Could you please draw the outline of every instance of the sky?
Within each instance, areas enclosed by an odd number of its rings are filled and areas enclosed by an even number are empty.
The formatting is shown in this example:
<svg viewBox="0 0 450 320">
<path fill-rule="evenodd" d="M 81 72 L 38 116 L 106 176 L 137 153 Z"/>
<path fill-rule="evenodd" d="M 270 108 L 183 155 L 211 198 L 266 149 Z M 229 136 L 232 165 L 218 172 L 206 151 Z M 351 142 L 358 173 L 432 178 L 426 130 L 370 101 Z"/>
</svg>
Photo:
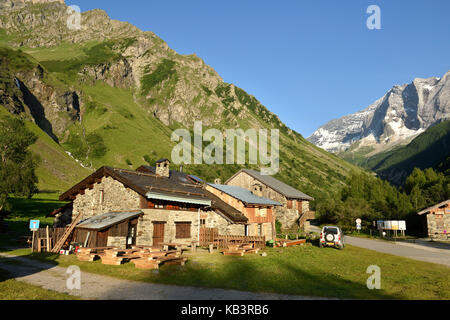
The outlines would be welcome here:
<svg viewBox="0 0 450 320">
<path fill-rule="evenodd" d="M 394 86 L 412 82 L 415 78 L 442 77 L 450 68 L 450 0 L 409 1 L 351 0 L 346 1 L 316 0 L 303 1 L 229 0 L 225 1 L 209 0 L 166 0 L 162 1 L 146 0 L 117 1 L 103 0 L 66 0 L 66 5 L 78 5 L 82 12 L 96 8 L 105 10 L 112 19 L 129 22 L 146 31 L 152 31 L 180 54 L 196 54 L 219 73 L 225 82 L 232 83 L 253 95 L 272 112 L 276 113 L 286 125 L 307 137 L 330 120 L 365 109 Z M 366 10 L 372 5 L 380 7 L 381 29 L 370 30 L 367 26 L 367 20 L 373 15 Z"/>
</svg>

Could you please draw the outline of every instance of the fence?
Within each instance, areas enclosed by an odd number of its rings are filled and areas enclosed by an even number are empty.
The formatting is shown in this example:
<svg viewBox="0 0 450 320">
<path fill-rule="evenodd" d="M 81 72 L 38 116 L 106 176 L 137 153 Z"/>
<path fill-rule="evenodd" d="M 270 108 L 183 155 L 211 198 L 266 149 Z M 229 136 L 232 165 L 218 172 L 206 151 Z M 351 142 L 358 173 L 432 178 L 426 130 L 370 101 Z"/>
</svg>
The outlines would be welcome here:
<svg viewBox="0 0 450 320">
<path fill-rule="evenodd" d="M 254 244 L 254 248 L 261 248 L 261 249 L 266 247 L 266 241 L 265 237 L 255 236 L 245 236 L 223 235 L 219 235 L 218 229 L 212 228 L 200 228 L 200 247 L 206 247 L 213 243 L 216 246 L 220 249 L 227 249 L 229 245 L 236 244 L 247 244 L 249 243 Z"/>
<path fill-rule="evenodd" d="M 240 236 L 226 235 L 222 236 L 217 236 L 215 243 L 219 249 L 227 249 L 229 245 L 240 244 L 250 244 L 248 243 L 254 244 L 254 248 L 257 248 L 262 249 L 266 247 L 266 241 L 265 237 L 255 236 Z"/>
<path fill-rule="evenodd" d="M 33 247 L 33 252 L 38 252 L 40 247 L 40 241 L 44 242 L 46 247 L 47 234 L 46 229 L 47 228 L 41 228 L 34 232 Z M 54 246 L 63 235 L 66 229 L 67 228 L 49 228 L 49 232 L 50 246 Z M 51 248 L 48 250 L 47 251 L 51 251 Z"/>
<path fill-rule="evenodd" d="M 219 232 L 217 228 L 202 228 L 204 227 L 200 228 L 200 247 L 206 247 L 215 242 L 217 237 L 219 236 Z"/>
</svg>

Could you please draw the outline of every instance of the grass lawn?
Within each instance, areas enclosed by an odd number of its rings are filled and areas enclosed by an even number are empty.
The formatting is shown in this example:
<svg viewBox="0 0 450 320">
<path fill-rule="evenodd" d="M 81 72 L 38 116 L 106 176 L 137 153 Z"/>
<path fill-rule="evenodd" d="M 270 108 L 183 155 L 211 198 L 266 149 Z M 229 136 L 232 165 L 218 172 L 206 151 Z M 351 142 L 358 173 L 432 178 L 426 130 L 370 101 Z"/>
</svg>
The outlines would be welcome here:
<svg viewBox="0 0 450 320">
<path fill-rule="evenodd" d="M 9 274 L 5 271 L 0 269 L 0 300 L 77 300 L 78 298 L 69 295 L 48 290 L 32 285 L 17 281 L 13 279 L 9 279 Z"/>
<path fill-rule="evenodd" d="M 47 215 L 56 209 L 61 207 L 66 203 L 58 201 L 59 194 L 55 193 L 38 193 L 30 199 L 24 198 L 12 198 L 9 200 L 12 206 L 12 213 L 5 221 L 8 223 L 10 231 L 23 235 L 31 235 L 29 228 L 29 220 L 41 220 L 41 227 L 48 225 L 52 228 L 53 222 L 53 218 L 46 218 Z"/>
<path fill-rule="evenodd" d="M 65 267 L 77 264 L 83 271 L 131 280 L 167 284 L 233 289 L 257 292 L 270 292 L 320 297 L 329 297 L 349 299 L 426 299 L 441 300 L 450 299 L 450 268 L 442 266 L 384 254 L 364 249 L 348 246 L 345 250 L 323 249 L 313 246 L 265 249 L 269 256 L 250 255 L 243 257 L 230 257 L 215 253 L 211 255 L 204 251 L 196 254 L 186 253 L 190 261 L 184 267 L 164 266 L 157 272 L 136 269 L 133 264 L 129 263 L 119 266 L 103 266 L 100 261 L 92 262 L 78 262 L 75 256 L 64 256 L 40 254 L 30 255 L 30 250 L 19 250 L 11 253 L 53 262 Z M 366 283 L 369 276 L 366 271 L 370 265 L 377 265 L 381 268 L 382 276 L 381 280 L 382 290 L 367 290 Z"/>
</svg>

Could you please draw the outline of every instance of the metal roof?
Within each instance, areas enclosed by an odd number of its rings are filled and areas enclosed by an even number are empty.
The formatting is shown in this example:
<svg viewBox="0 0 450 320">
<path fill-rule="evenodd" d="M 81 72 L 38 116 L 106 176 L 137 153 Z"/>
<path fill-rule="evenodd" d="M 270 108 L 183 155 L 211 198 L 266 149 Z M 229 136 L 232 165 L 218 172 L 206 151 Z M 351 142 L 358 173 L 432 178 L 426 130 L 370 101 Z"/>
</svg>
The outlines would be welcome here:
<svg viewBox="0 0 450 320">
<path fill-rule="evenodd" d="M 211 206 L 211 200 L 209 199 L 197 199 L 185 197 L 175 196 L 152 192 L 148 192 L 145 196 L 149 199 L 153 199 L 169 201 L 177 202 L 181 203 L 185 203 L 202 205 Z"/>
<path fill-rule="evenodd" d="M 124 221 L 132 219 L 139 216 L 144 213 L 141 211 L 135 211 L 133 212 L 113 212 L 107 213 L 89 218 L 79 223 L 76 228 L 88 229 L 97 230 L 102 230 L 108 228 L 112 226 L 120 223 Z"/>
<path fill-rule="evenodd" d="M 247 204 L 258 205 L 277 206 L 281 206 L 281 204 L 277 202 L 263 197 L 259 197 L 255 195 L 250 191 L 246 189 L 240 187 L 224 185 L 208 184 L 208 185 L 229 195 Z"/>
<path fill-rule="evenodd" d="M 286 184 L 276 179 L 271 176 L 266 175 L 262 175 L 257 171 L 246 169 L 240 171 L 226 182 L 227 183 L 240 173 L 244 172 L 248 174 L 274 190 L 285 196 L 286 198 L 291 199 L 298 199 L 303 200 L 314 201 L 314 198 Z"/>
</svg>

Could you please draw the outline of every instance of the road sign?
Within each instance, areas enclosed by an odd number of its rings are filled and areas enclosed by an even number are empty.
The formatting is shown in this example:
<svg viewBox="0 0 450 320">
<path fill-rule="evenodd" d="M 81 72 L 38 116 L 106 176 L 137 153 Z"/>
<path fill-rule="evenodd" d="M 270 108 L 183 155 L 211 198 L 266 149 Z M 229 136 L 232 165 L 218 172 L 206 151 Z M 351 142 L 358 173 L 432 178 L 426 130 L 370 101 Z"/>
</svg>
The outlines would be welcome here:
<svg viewBox="0 0 450 320">
<path fill-rule="evenodd" d="M 357 224 L 360 225 L 362 224 L 362 220 L 358 218 L 356 221 Z"/>
<path fill-rule="evenodd" d="M 357 230 L 362 230 L 362 225 L 361 224 L 357 224 Z"/>
<path fill-rule="evenodd" d="M 30 223 L 30 230 L 32 231 L 36 231 L 38 230 L 40 225 L 40 221 L 38 220 L 31 220 Z"/>
</svg>

